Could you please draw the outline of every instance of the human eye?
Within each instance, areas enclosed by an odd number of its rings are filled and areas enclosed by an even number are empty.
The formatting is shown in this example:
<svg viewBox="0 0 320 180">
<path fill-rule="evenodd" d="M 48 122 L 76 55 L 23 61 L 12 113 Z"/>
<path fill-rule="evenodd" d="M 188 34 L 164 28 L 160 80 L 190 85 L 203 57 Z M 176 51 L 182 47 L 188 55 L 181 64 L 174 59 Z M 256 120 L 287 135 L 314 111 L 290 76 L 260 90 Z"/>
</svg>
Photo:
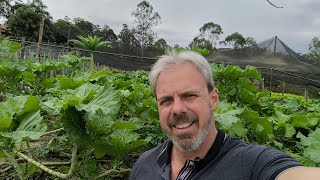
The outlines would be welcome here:
<svg viewBox="0 0 320 180">
<path fill-rule="evenodd" d="M 171 101 L 170 99 L 163 99 L 165 100 L 161 100 L 160 103 L 161 106 L 165 106 L 170 105 Z"/>
<path fill-rule="evenodd" d="M 161 106 L 165 106 L 169 105 L 172 101 L 172 98 L 168 97 L 164 97 L 164 98 L 159 99 L 159 105 Z"/>
<path fill-rule="evenodd" d="M 193 99 L 197 97 L 198 96 L 194 93 L 187 93 L 189 94 L 185 94 L 184 97 L 186 99 Z"/>
</svg>

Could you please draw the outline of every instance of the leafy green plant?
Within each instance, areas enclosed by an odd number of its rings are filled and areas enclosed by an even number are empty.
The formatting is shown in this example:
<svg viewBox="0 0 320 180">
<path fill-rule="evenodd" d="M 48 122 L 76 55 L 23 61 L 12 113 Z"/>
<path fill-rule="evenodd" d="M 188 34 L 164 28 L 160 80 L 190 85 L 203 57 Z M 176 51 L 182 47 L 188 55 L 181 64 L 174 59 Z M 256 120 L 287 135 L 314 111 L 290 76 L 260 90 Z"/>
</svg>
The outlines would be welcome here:
<svg viewBox="0 0 320 180">
<path fill-rule="evenodd" d="M 300 144 L 304 147 L 306 147 L 303 150 L 303 155 L 314 163 L 319 167 L 320 165 L 320 128 L 316 128 L 314 132 L 311 132 L 306 138 L 302 133 L 298 132 L 297 137 L 301 139 L 301 140 Z"/>
<path fill-rule="evenodd" d="M 13 60 L 16 54 L 21 48 L 21 47 L 20 43 L 14 42 L 9 40 L 5 38 L 0 38 L 0 59 L 3 60 Z"/>
<path fill-rule="evenodd" d="M 93 37 L 89 35 L 86 37 L 84 37 L 80 35 L 81 36 L 77 36 L 79 40 L 70 40 L 70 41 L 79 46 L 90 51 L 91 59 L 91 70 L 93 70 L 94 66 L 94 58 L 93 51 L 95 51 L 100 48 L 106 46 L 106 45 L 112 43 L 109 41 L 101 41 L 101 38 L 96 36 L 93 36 Z"/>
<path fill-rule="evenodd" d="M 256 88 L 250 80 L 253 79 L 257 80 L 261 80 L 261 75 L 255 68 L 251 66 L 247 66 L 243 71 L 240 67 L 236 66 L 229 65 L 225 67 L 224 65 L 220 64 L 211 64 L 212 70 L 214 75 L 214 79 L 218 82 L 216 86 L 219 90 L 220 98 L 225 99 L 229 102 L 235 102 L 243 105 L 248 103 L 252 101 L 256 98 L 257 90 Z"/>
</svg>

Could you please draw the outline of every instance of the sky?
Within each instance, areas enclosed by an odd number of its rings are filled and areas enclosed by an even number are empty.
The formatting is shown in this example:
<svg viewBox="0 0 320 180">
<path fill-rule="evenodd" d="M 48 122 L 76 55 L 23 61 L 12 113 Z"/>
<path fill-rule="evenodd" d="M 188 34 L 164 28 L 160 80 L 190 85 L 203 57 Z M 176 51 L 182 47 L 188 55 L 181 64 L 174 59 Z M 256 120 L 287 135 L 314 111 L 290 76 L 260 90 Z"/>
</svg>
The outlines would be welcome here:
<svg viewBox="0 0 320 180">
<path fill-rule="evenodd" d="M 170 46 L 177 44 L 184 48 L 191 42 L 193 38 L 199 35 L 199 30 L 206 22 L 214 22 L 222 27 L 223 33 L 220 37 L 220 41 L 234 32 L 239 32 L 245 37 L 253 37 L 258 43 L 272 37 L 276 36 L 294 50 L 299 53 L 307 53 L 309 44 L 314 37 L 320 37 L 320 0 L 269 0 L 273 3 L 284 8 L 276 8 L 272 6 L 265 0 L 162 0 L 149 0 L 148 2 L 153 6 L 154 12 L 158 12 L 161 17 L 161 23 L 152 29 L 157 33 L 157 38 L 164 38 Z M 47 10 L 55 20 L 63 18 L 67 16 L 71 18 L 80 17 L 93 23 L 101 26 L 108 25 L 118 34 L 122 28 L 122 24 L 128 24 L 130 28 L 134 26 L 134 20 L 131 14 L 136 8 L 138 3 L 142 0 L 93 0 L 89 1 L 85 0 L 43 0 L 44 4 L 48 7 Z"/>
</svg>

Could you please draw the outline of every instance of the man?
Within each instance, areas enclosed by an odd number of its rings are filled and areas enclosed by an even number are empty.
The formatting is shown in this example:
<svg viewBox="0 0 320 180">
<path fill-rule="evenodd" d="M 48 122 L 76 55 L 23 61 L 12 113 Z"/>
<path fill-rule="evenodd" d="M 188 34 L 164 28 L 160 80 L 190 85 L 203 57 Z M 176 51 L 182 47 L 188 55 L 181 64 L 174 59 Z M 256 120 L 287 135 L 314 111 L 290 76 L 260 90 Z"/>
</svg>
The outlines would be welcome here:
<svg viewBox="0 0 320 180">
<path fill-rule="evenodd" d="M 130 175 L 129 179 L 134 180 L 158 180 L 162 179 L 171 180 L 177 179 L 181 180 L 190 179 L 244 180 L 249 179 L 277 179 L 281 180 L 292 179 L 320 179 L 320 171 L 316 168 L 310 168 L 304 167 L 289 156 L 273 148 L 250 145 L 241 140 L 229 136 L 215 127 L 213 112 L 218 107 L 218 95 L 213 82 L 211 69 L 209 64 L 204 57 L 193 52 L 186 51 L 168 56 L 162 56 L 154 65 L 150 73 L 150 83 L 157 102 L 161 127 L 170 139 L 159 146 L 148 151 L 142 154 L 137 161 Z"/>
</svg>

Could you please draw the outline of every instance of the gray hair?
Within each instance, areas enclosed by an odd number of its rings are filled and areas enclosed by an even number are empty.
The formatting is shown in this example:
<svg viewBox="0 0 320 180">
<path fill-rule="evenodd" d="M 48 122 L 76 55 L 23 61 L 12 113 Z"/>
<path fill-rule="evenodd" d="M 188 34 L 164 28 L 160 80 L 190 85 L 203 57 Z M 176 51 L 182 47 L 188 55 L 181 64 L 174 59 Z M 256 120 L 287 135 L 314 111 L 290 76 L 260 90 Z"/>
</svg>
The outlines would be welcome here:
<svg viewBox="0 0 320 180">
<path fill-rule="evenodd" d="M 214 83 L 212 75 L 212 71 L 210 65 L 206 59 L 201 55 L 195 52 L 189 51 L 183 51 L 178 53 L 173 51 L 168 54 L 170 55 L 165 55 L 161 56 L 153 66 L 149 74 L 149 80 L 152 90 L 153 93 L 156 97 L 156 89 L 157 81 L 159 76 L 162 72 L 167 70 L 176 65 L 182 64 L 188 62 L 193 64 L 199 71 L 204 77 L 207 83 L 208 89 L 208 91 L 211 91 L 214 87 Z"/>
</svg>

